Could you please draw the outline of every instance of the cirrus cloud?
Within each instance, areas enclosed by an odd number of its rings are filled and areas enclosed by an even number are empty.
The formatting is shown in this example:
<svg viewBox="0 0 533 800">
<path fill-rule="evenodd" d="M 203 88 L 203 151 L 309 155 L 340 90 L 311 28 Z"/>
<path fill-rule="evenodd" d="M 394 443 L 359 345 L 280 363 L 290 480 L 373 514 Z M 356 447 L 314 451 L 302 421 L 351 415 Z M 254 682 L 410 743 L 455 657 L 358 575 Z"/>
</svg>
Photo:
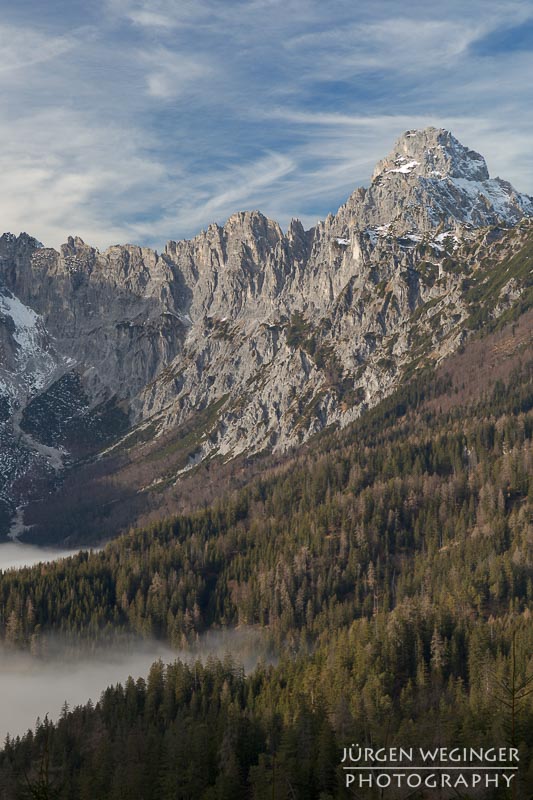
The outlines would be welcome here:
<svg viewBox="0 0 533 800">
<path fill-rule="evenodd" d="M 97 20 L 93 8 L 76 3 L 60 14 L 62 0 L 46 5 L 27 0 L 7 10 L 0 26 L 0 83 L 4 98 L 4 113 L 0 122 L 0 167 L 3 179 L 0 209 L 3 229 L 25 230 L 55 247 L 72 232 L 101 247 L 127 240 L 161 247 L 166 239 L 186 237 L 237 210 L 256 206 L 285 225 L 295 215 L 308 224 L 339 206 L 356 186 L 367 181 L 376 160 L 383 156 L 403 129 L 431 124 L 450 128 L 465 144 L 485 154 L 492 173 L 508 178 L 521 190 L 533 192 L 533 164 L 529 137 L 533 118 L 529 76 L 533 58 L 522 42 L 533 18 L 530 1 L 475 0 L 466 6 L 457 0 L 445 4 L 380 0 L 372 4 L 342 0 L 323 5 L 316 0 L 183 0 L 103 0 Z"/>
</svg>

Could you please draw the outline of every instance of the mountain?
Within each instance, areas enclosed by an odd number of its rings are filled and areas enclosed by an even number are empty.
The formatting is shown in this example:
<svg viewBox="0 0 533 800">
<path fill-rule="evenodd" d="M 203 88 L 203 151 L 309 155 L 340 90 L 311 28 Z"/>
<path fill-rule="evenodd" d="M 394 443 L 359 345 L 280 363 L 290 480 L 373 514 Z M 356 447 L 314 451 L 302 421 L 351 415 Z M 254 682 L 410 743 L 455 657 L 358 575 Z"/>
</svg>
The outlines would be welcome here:
<svg viewBox="0 0 533 800">
<path fill-rule="evenodd" d="M 179 494 L 182 477 L 208 458 L 214 464 L 264 451 L 282 453 L 301 444 L 328 425 L 347 425 L 401 384 L 411 374 L 457 350 L 480 325 L 492 324 L 529 300 L 533 201 L 499 178 L 490 179 L 483 157 L 460 144 L 448 131 L 430 128 L 403 133 L 388 156 L 377 164 L 370 187 L 358 189 L 338 211 L 308 231 L 295 219 L 286 232 L 257 211 L 235 213 L 223 226 L 211 225 L 192 240 L 169 242 L 162 253 L 130 245 L 112 247 L 101 253 L 75 236 L 55 252 L 25 234 L 0 238 L 0 339 L 3 355 L 0 382 L 2 496 L 5 524 L 17 506 L 36 500 L 25 513 L 34 535 L 51 534 L 43 520 L 49 514 L 58 537 L 57 508 L 62 508 L 61 537 L 67 538 L 75 520 L 97 513 L 95 531 L 121 527 Z"/>
</svg>

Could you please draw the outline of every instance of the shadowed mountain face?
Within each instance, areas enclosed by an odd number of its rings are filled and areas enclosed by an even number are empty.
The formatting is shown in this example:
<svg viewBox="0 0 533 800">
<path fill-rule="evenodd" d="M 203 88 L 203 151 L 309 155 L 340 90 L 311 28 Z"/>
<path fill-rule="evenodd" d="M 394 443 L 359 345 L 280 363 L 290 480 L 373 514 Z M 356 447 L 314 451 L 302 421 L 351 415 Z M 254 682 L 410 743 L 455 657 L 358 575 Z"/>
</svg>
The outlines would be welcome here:
<svg viewBox="0 0 533 800">
<path fill-rule="evenodd" d="M 25 522 L 34 524 L 63 497 L 57 486 L 94 485 L 93 507 L 107 508 L 114 525 L 129 522 L 128 513 L 115 517 L 110 504 L 127 505 L 135 518 L 140 508 L 157 507 L 159 497 L 174 490 L 181 476 L 200 462 L 266 451 L 282 452 L 300 444 L 327 425 L 347 425 L 427 361 L 437 362 L 459 347 L 471 331 L 506 314 L 529 295 L 532 200 L 499 178 L 490 179 L 483 157 L 463 146 L 446 130 L 407 131 L 375 169 L 370 188 L 356 190 L 343 207 L 308 232 L 295 220 L 286 232 L 256 211 L 235 213 L 223 227 L 214 224 L 190 241 L 169 242 L 162 253 L 130 245 L 112 247 L 102 253 L 73 237 L 57 253 L 24 234 L 0 238 L 0 504 L 5 528 L 16 506 L 46 498 Z"/>
</svg>

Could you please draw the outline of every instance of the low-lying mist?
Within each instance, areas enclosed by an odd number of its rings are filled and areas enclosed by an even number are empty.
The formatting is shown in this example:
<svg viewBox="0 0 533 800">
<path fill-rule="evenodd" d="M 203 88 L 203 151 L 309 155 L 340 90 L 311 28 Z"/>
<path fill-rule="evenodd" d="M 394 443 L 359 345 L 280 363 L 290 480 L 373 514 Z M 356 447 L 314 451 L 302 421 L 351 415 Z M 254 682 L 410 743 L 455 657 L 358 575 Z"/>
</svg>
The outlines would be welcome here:
<svg viewBox="0 0 533 800">
<path fill-rule="evenodd" d="M 229 653 L 237 664 L 243 665 L 246 672 L 251 672 L 259 660 L 272 662 L 265 640 L 260 631 L 253 629 L 242 628 L 235 630 L 209 632 L 201 637 L 191 649 L 179 651 L 172 650 L 159 641 L 137 641 L 121 646 L 114 645 L 75 652 L 71 643 L 67 645 L 54 638 L 47 641 L 47 658 L 35 657 L 26 652 L 8 650 L 0 647 L 0 749 L 8 732 L 11 737 L 24 734 L 29 728 L 34 729 L 37 718 L 56 720 L 65 701 L 71 707 L 84 704 L 90 699 L 97 703 L 102 692 L 109 686 L 125 682 L 130 674 L 134 679 L 147 676 L 151 664 L 160 658 L 165 664 L 180 659 L 184 661 L 205 660 L 210 657 L 222 658 Z"/>
<path fill-rule="evenodd" d="M 0 571 L 4 571 L 8 569 L 31 566 L 40 562 L 47 562 L 70 556 L 79 551 L 77 550 L 68 550 L 53 548 L 44 548 L 15 541 L 0 542 Z"/>
</svg>

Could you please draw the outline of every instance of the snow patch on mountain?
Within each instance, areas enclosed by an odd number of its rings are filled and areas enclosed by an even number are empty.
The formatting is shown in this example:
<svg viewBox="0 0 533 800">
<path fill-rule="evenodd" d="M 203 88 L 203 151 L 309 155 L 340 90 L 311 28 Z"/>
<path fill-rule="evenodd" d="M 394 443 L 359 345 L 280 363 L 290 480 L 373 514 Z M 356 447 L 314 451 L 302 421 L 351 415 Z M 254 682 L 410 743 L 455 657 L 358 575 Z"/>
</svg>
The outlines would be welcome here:
<svg viewBox="0 0 533 800">
<path fill-rule="evenodd" d="M 26 397 L 44 388 L 57 368 L 57 361 L 51 351 L 50 342 L 41 317 L 7 290 L 3 289 L 0 295 L 0 323 L 4 323 L 14 345 L 13 352 L 15 364 L 15 370 L 6 370 L 4 366 L 0 367 L 0 392 L 13 398 L 20 397 L 21 391 Z"/>
<path fill-rule="evenodd" d="M 21 349 L 20 358 L 26 358 L 31 355 L 38 349 L 39 345 L 38 341 L 40 332 L 38 328 L 39 317 L 33 310 L 26 306 L 10 293 L 8 292 L 0 296 L 0 313 L 9 316 L 12 320 L 15 326 L 13 337 Z"/>
<path fill-rule="evenodd" d="M 395 173 L 408 174 L 419 165 L 419 162 L 415 160 L 407 161 L 406 157 L 399 157 L 396 161 L 398 167 L 387 170 L 385 174 Z"/>
<path fill-rule="evenodd" d="M 530 197 L 517 193 L 510 184 L 498 178 L 481 181 L 476 181 L 465 178 L 449 178 L 448 181 L 461 192 L 467 196 L 472 204 L 476 204 L 480 202 L 485 202 L 492 207 L 496 215 L 504 219 L 510 216 L 515 217 L 518 209 L 524 214 L 529 215 L 533 214 L 533 201 Z"/>
</svg>

